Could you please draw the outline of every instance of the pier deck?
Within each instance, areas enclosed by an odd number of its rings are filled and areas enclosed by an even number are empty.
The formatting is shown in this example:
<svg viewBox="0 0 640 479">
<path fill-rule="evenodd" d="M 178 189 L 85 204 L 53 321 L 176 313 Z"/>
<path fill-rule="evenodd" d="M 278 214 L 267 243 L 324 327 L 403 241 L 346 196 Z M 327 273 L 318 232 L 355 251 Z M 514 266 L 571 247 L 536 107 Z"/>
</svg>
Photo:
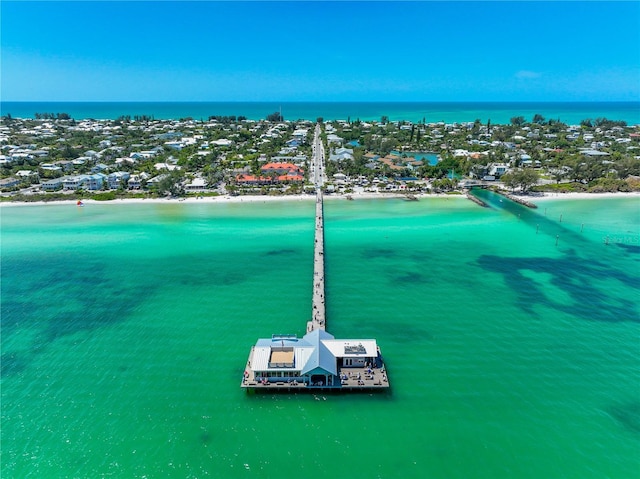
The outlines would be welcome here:
<svg viewBox="0 0 640 479">
<path fill-rule="evenodd" d="M 328 390 L 339 391 L 376 390 L 389 388 L 389 383 L 384 363 L 379 367 L 362 368 L 348 367 L 338 368 L 338 375 L 340 379 L 340 383 L 331 385 L 313 385 L 293 380 L 288 380 L 285 378 L 276 378 L 279 380 L 273 380 L 265 381 L 260 378 L 256 378 L 250 366 L 253 356 L 254 348 L 252 348 L 250 355 L 245 368 L 245 372 L 242 382 L 242 388 L 261 390 Z"/>
<path fill-rule="evenodd" d="M 307 324 L 307 333 L 317 329 L 326 330 L 325 288 L 324 247 L 324 231 L 323 202 L 322 191 L 318 189 L 316 195 L 316 199 L 314 257 L 314 269 L 313 284 L 312 307 L 312 319 Z"/>
</svg>

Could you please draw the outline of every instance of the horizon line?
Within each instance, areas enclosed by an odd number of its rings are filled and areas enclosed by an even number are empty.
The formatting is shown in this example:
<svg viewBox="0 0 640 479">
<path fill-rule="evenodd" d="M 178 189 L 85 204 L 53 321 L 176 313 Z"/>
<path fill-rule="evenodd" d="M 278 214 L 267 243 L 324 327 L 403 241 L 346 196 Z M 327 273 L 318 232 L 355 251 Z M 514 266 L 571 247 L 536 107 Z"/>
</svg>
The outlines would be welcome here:
<svg viewBox="0 0 640 479">
<path fill-rule="evenodd" d="M 640 103 L 640 99 L 634 100 L 0 100 L 0 104 L 13 103 L 460 103 L 458 104 L 471 103 Z"/>
</svg>

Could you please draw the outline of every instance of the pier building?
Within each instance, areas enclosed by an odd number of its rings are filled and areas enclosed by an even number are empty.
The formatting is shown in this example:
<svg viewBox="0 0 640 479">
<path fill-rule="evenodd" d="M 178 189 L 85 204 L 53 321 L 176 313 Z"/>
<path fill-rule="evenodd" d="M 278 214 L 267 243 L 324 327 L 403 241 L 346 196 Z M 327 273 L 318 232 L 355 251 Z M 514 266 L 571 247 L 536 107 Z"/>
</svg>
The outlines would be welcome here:
<svg viewBox="0 0 640 479">
<path fill-rule="evenodd" d="M 380 352 L 375 339 L 336 339 L 329 333 L 321 329 L 316 329 L 299 338 L 294 335 L 274 335 L 270 338 L 259 339 L 251 351 L 242 382 L 244 388 L 297 388 L 344 389 L 387 388 L 389 384 Z"/>
</svg>

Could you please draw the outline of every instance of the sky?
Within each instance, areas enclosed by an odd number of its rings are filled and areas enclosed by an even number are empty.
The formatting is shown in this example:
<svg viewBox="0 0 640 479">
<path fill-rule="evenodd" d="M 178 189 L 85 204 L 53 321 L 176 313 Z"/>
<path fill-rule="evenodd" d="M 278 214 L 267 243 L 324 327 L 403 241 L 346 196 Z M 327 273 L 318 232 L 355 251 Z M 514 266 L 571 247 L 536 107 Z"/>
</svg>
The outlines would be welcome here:
<svg viewBox="0 0 640 479">
<path fill-rule="evenodd" d="M 0 6 L 1 46 L 1 101 L 640 101 L 640 2 L 589 1 L 545 2 L 474 1 L 456 2 L 319 1 L 254 2 L 90 1 L 1 1 Z"/>
</svg>

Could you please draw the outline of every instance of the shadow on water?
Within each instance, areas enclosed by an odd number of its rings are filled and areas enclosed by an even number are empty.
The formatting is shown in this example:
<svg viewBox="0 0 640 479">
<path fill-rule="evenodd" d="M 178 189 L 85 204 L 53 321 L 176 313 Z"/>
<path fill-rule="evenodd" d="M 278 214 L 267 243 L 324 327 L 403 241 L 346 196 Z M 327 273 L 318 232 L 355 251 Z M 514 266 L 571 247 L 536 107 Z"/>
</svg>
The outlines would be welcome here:
<svg viewBox="0 0 640 479">
<path fill-rule="evenodd" d="M 14 352 L 2 354 L 0 358 L 0 375 L 4 378 L 21 373 L 27 366 L 29 361 L 26 359 L 24 354 Z"/>
<path fill-rule="evenodd" d="M 622 248 L 631 253 L 640 254 L 640 247 L 639 245 L 620 243 L 615 243 L 618 247 Z"/>
<path fill-rule="evenodd" d="M 199 436 L 199 443 L 203 445 L 207 445 L 212 442 L 212 437 L 211 433 L 207 430 L 205 429 L 201 429 Z"/>
<path fill-rule="evenodd" d="M 485 270 L 501 274 L 504 278 L 506 283 L 518 296 L 517 304 L 525 313 L 535 316 L 534 305 L 541 305 L 585 319 L 612 322 L 629 321 L 640 322 L 636 309 L 636 301 L 613 295 L 609 289 L 593 286 L 599 281 L 613 279 L 628 287 L 635 289 L 640 289 L 640 277 L 631 275 L 611 264 L 599 259 L 600 252 L 593 250 L 594 245 L 585 238 L 523 206 L 486 191 L 473 192 L 497 208 L 501 208 L 518 216 L 523 221 L 549 235 L 557 235 L 563 237 L 563 243 L 579 249 L 581 256 L 576 253 L 576 249 L 570 249 L 560 257 L 528 257 L 514 258 L 491 255 L 481 255 L 476 263 Z M 526 276 L 526 272 L 540 273 L 552 276 L 549 282 L 573 300 L 568 304 L 550 299 L 540 284 Z"/>
<path fill-rule="evenodd" d="M 3 261 L 2 298 L 12 298 L 4 303 L 0 324 L 3 344 L 19 331 L 30 331 L 31 342 L 19 351 L 8 352 L 2 356 L 2 377 L 8 377 L 23 371 L 36 356 L 58 339 L 84 331 L 91 331 L 114 325 L 127 320 L 140 303 L 153 291 L 159 279 L 142 283 L 137 287 L 127 287 L 122 284 L 122 279 L 114 269 L 94 258 L 75 255 L 62 254 L 25 258 L 8 258 Z"/>
<path fill-rule="evenodd" d="M 294 249 L 281 249 L 277 250 L 271 250 L 265 253 L 266 256 L 275 256 L 286 255 L 299 254 L 299 251 L 298 251 Z"/>
<path fill-rule="evenodd" d="M 430 279 L 422 273 L 412 272 L 408 271 L 397 275 L 391 275 L 390 280 L 393 284 L 398 285 L 407 285 L 426 284 L 430 283 Z"/>
<path fill-rule="evenodd" d="M 126 322 L 137 308 L 159 289 L 167 288 L 167 283 L 177 287 L 202 288 L 235 286 L 245 282 L 257 274 L 273 270 L 284 260 L 288 261 L 298 251 L 284 249 L 264 255 L 244 256 L 242 261 L 255 266 L 245 271 L 238 270 L 236 261 L 213 256 L 207 258 L 200 255 L 182 255 L 169 258 L 162 267 L 171 274 L 151 276 L 144 275 L 149 265 L 132 259 L 127 260 L 126 266 L 110 264 L 100 256 L 84 255 L 74 252 L 3 259 L 2 278 L 2 314 L 0 318 L 3 346 L 18 332 L 29 331 L 30 342 L 17 351 L 6 352 L 2 359 L 2 376 L 7 377 L 20 373 L 55 341 L 83 332 L 89 332 Z"/>
<path fill-rule="evenodd" d="M 640 435 L 640 402 L 632 402 L 627 404 L 611 406 L 608 410 L 609 414 L 614 418 L 627 430 L 635 434 Z"/>
<path fill-rule="evenodd" d="M 393 258 L 397 256 L 397 252 L 392 249 L 388 248 L 379 248 L 376 247 L 372 248 L 367 248 L 362 251 L 362 257 L 365 259 L 369 259 L 384 258 L 389 259 Z"/>
<path fill-rule="evenodd" d="M 518 304 L 521 309 L 535 317 L 534 306 L 541 305 L 585 319 L 612 322 L 629 321 L 640 322 L 640 318 L 634 313 L 636 306 L 635 301 L 616 297 L 605 290 L 594 287 L 590 282 L 595 278 L 613 277 L 636 288 L 640 286 L 637 278 L 633 278 L 620 271 L 613 271 L 604 264 L 587 264 L 583 261 L 576 261 L 573 257 L 551 259 L 547 258 L 507 258 L 490 255 L 483 255 L 478 260 L 479 266 L 488 271 L 502 274 L 507 285 L 519 295 Z M 523 274 L 524 270 L 551 275 L 551 284 L 566 293 L 572 300 L 570 305 L 549 299 L 542 288 L 534 281 Z"/>
</svg>

